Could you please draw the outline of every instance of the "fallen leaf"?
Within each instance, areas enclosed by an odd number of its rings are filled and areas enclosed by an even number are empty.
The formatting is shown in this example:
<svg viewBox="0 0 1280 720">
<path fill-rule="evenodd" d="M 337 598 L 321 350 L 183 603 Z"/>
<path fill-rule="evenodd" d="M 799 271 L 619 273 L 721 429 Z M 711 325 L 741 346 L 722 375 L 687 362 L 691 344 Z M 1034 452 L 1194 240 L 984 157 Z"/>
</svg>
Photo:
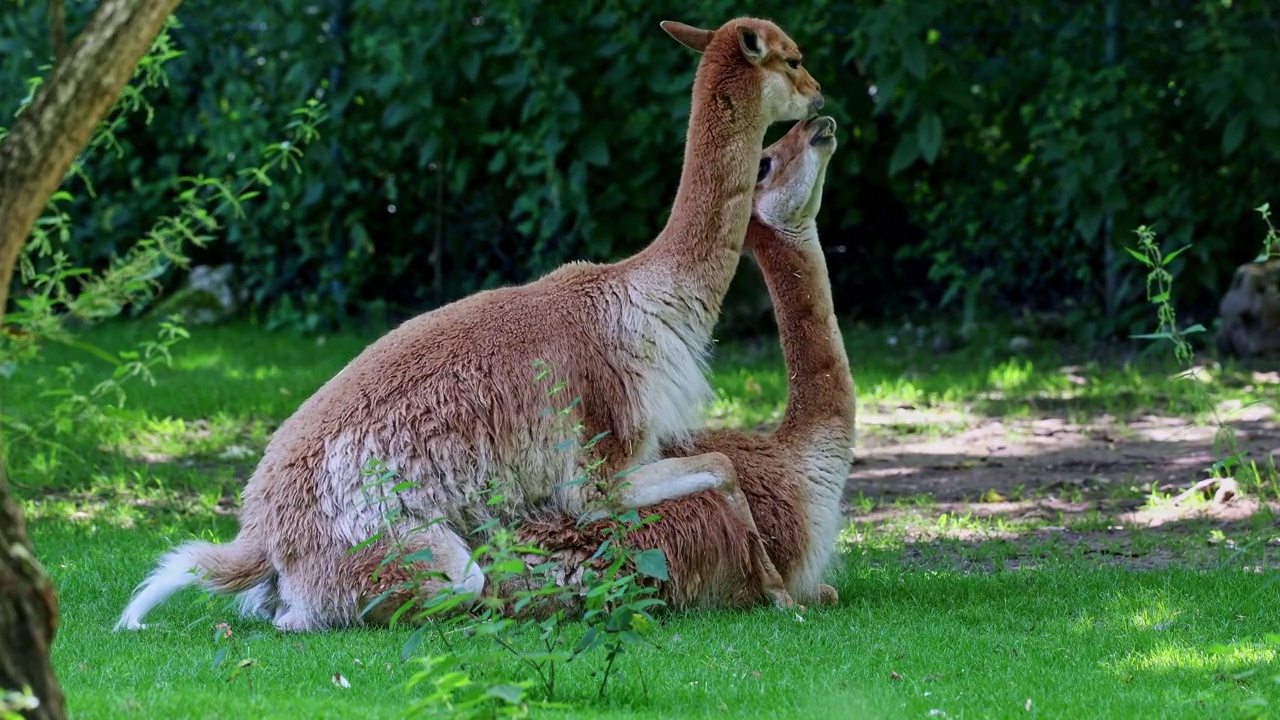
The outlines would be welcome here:
<svg viewBox="0 0 1280 720">
<path fill-rule="evenodd" d="M 1006 502 L 1007 498 L 994 489 L 990 489 L 984 493 L 981 499 L 983 503 L 995 503 Z"/>
<path fill-rule="evenodd" d="M 759 679 L 763 676 L 762 675 L 759 671 L 754 671 L 751 673 L 754 678 Z"/>
<path fill-rule="evenodd" d="M 1025 706 L 1025 710 L 1030 713 L 1032 706 L 1032 702 L 1030 698 L 1029 697 L 1026 701 Z"/>
<path fill-rule="evenodd" d="M 334 685 L 343 689 L 350 689 L 350 682 L 339 672 L 335 672 L 331 679 Z"/>
<path fill-rule="evenodd" d="M 891 680 L 900 681 L 902 680 L 902 676 L 895 671 L 891 671 L 890 676 Z"/>
</svg>

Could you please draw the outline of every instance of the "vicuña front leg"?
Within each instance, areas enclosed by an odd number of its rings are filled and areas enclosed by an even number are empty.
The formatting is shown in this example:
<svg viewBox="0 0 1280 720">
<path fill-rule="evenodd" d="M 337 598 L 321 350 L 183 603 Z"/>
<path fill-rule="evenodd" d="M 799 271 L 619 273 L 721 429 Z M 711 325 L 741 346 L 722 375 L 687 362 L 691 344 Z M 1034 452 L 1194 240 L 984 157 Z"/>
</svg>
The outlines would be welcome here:
<svg viewBox="0 0 1280 720">
<path fill-rule="evenodd" d="M 621 489 L 620 502 L 624 508 L 639 508 L 709 490 L 716 490 L 724 497 L 729 508 L 741 521 L 751 534 L 752 564 L 760 578 L 763 591 L 777 607 L 791 608 L 795 604 L 765 547 L 746 498 L 738 484 L 736 470 L 729 458 L 721 453 L 713 452 L 692 456 L 660 460 L 637 468 L 623 476 L 624 485 Z"/>
</svg>

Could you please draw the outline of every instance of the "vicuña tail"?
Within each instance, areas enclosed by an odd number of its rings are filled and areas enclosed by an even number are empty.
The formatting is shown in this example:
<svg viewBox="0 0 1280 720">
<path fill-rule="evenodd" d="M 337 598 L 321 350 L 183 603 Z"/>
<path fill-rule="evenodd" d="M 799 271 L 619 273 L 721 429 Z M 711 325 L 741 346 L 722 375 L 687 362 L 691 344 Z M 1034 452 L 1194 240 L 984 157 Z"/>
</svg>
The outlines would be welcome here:
<svg viewBox="0 0 1280 720">
<path fill-rule="evenodd" d="M 145 627 L 141 621 L 147 613 L 177 591 L 189 585 L 198 584 L 206 590 L 226 594 L 243 592 L 263 582 L 269 576 L 271 569 L 265 550 L 252 538 L 242 534 L 233 541 L 225 544 L 216 544 L 200 541 L 187 542 L 172 550 L 162 557 L 158 567 L 138 587 L 115 627 L 116 632 L 122 629 L 137 630 Z"/>
</svg>

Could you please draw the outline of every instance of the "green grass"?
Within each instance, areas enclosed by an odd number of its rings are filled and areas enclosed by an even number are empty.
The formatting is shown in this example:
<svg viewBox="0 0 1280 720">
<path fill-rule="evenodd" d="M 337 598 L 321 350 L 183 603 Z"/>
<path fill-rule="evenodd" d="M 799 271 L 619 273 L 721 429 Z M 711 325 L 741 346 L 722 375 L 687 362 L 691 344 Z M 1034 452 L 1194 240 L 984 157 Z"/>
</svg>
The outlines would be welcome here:
<svg viewBox="0 0 1280 720">
<path fill-rule="evenodd" d="M 1020 536 L 1041 529 L 960 515 L 937 526 L 939 537 L 913 543 L 888 524 L 847 545 L 831 576 L 842 597 L 839 608 L 810 610 L 802 620 L 771 610 L 673 615 L 653 637 L 663 648 L 627 655 L 604 700 L 595 698 L 601 655 L 564 667 L 557 698 L 578 709 L 534 715 L 574 717 L 1230 717 L 1235 703 L 1269 692 L 1274 708 L 1277 647 L 1259 644 L 1265 633 L 1280 631 L 1272 525 L 1259 524 L 1211 547 L 1201 529 L 1158 541 L 1198 561 L 1156 571 L 1109 564 L 1080 545 Z M 264 624 L 241 624 L 222 603 L 184 592 L 152 613 L 148 632 L 116 634 L 109 631 L 134 586 L 170 544 L 195 535 L 223 541 L 235 535 L 234 498 L 274 427 L 363 347 L 371 336 L 335 335 L 323 340 L 236 326 L 199 330 L 175 351 L 174 368 L 160 371 L 156 387 L 134 386 L 125 408 L 56 433 L 47 425 L 55 368 L 73 360 L 91 366 L 80 389 L 107 371 L 76 351 L 55 347 L 3 386 L 7 467 L 30 516 L 32 537 L 60 592 L 63 618 L 53 655 L 74 717 L 398 717 L 410 701 L 401 687 L 416 666 L 399 660 L 408 630 L 375 630 L 283 637 Z M 997 341 L 978 341 L 959 352 L 940 356 L 887 342 L 889 332 L 846 329 L 862 408 L 915 408 L 927 432 L 954 433 L 949 416 L 1071 414 L 1197 413 L 1189 381 L 1171 381 L 1172 366 L 1074 360 L 1058 347 L 1011 359 Z M 714 410 L 716 424 L 750 427 L 771 423 L 785 402 L 785 378 L 776 349 L 721 348 L 713 382 L 722 395 Z M 225 665 L 214 668 L 213 623 L 226 621 L 242 639 L 256 664 L 230 684 Z M 1212 400 L 1261 398 L 1247 371 L 1228 367 L 1212 379 Z M 106 348 L 128 348 L 145 332 L 128 324 L 94 330 L 87 339 Z M 496 676 L 522 678 L 528 674 L 512 663 L 480 668 Z M 491 649 L 479 640 L 459 640 L 463 653 Z M 1236 672 L 1260 665 L 1270 672 L 1236 680 Z M 336 671 L 350 680 L 349 690 L 333 685 Z M 1106 519 L 1087 515 L 1080 522 L 1105 527 Z M 927 511 L 928 497 L 910 507 Z"/>
<path fill-rule="evenodd" d="M 1210 652 L 1214 644 L 1258 638 L 1277 627 L 1274 577 L 1245 572 L 1234 562 L 1209 570 L 1178 569 L 1136 573 L 1041 549 L 1037 568 L 977 574 L 908 568 L 891 552 L 871 550 L 843 555 L 835 582 L 843 600 L 839 609 L 812 609 L 802 621 L 772 610 L 692 614 L 672 618 L 654 637 L 664 648 L 627 657 L 604 702 L 594 696 L 601 657 L 591 657 L 564 669 L 558 699 L 588 711 L 591 717 L 720 717 L 724 708 L 741 717 L 923 717 L 936 708 L 953 717 L 1023 717 L 1027 698 L 1038 716 L 1050 717 L 1223 717 L 1229 705 L 1264 689 L 1265 676 L 1252 683 L 1237 682 L 1230 674 L 1261 663 L 1276 670 L 1276 647 L 1245 645 L 1222 656 Z M 130 589 L 170 538 L 212 528 L 224 539 L 233 532 L 233 523 L 169 520 L 144 533 L 97 521 L 36 523 L 33 536 L 62 593 L 64 620 L 54 655 L 75 717 L 395 717 L 408 703 L 401 686 L 413 669 L 398 658 L 409 631 L 369 630 L 285 637 L 260 624 L 241 625 L 224 607 L 190 591 L 153 612 L 153 627 L 139 634 L 114 634 L 109 630 Z M 212 624 L 226 621 L 241 638 L 261 631 L 265 637 L 247 642 L 252 688 L 244 677 L 225 683 L 226 667 L 213 668 Z M 330 681 L 335 672 L 349 679 L 351 689 L 339 689 Z M 519 677 L 521 670 L 512 665 L 490 670 Z M 474 640 L 463 652 L 487 649 Z"/>
</svg>

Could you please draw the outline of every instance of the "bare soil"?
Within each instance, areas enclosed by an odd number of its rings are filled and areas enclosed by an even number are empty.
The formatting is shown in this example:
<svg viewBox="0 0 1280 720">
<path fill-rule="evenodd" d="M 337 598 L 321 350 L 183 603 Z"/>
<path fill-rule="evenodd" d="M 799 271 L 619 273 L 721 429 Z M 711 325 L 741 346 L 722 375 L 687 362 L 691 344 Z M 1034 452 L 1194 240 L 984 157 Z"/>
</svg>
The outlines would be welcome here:
<svg viewBox="0 0 1280 720">
<path fill-rule="evenodd" d="M 1235 546 L 1232 537 L 1246 531 L 1274 550 L 1265 553 L 1267 567 L 1280 567 L 1280 505 L 1274 480 L 1219 503 L 1198 493 L 1175 504 L 1168 500 L 1207 477 L 1206 469 L 1220 453 L 1215 450 L 1217 428 L 1192 425 L 1186 419 L 1148 414 L 1126 419 L 1103 415 L 1079 423 L 1056 417 L 998 419 L 955 412 L 933 412 L 910 407 L 859 407 L 859 445 L 845 495 L 848 517 L 859 530 L 851 540 L 856 543 L 881 530 L 907 541 L 906 559 L 929 559 L 989 570 L 997 561 L 972 561 L 943 548 L 957 544 L 1001 543 L 1005 569 L 1021 567 L 1044 543 L 1096 557 L 1101 562 L 1143 569 L 1221 557 L 1221 549 Z M 1263 470 L 1280 458 L 1280 425 L 1270 407 L 1254 406 L 1230 413 L 1226 422 L 1240 449 Z M 1208 548 L 1204 558 L 1193 558 L 1188 546 Z"/>
</svg>

